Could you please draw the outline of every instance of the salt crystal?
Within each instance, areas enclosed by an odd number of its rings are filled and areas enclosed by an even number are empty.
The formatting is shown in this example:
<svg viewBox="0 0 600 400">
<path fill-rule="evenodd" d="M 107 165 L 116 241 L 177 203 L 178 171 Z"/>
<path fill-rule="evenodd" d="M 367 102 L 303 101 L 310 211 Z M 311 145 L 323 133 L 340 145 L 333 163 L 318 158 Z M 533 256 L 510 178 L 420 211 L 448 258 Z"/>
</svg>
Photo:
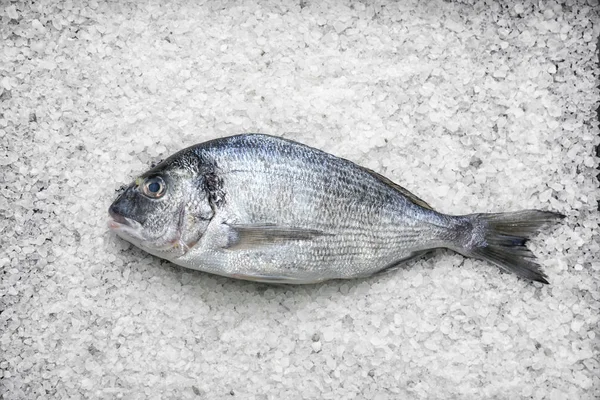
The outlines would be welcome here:
<svg viewBox="0 0 600 400">
<path fill-rule="evenodd" d="M 7 16 L 12 19 L 17 20 L 19 17 L 19 15 L 16 9 L 15 5 L 11 5 L 7 7 L 6 7 L 5 11 Z"/>
<path fill-rule="evenodd" d="M 440 330 L 443 334 L 448 335 L 451 331 L 451 324 L 448 320 L 444 320 L 440 325 Z"/>
<path fill-rule="evenodd" d="M 44 26 L 41 23 L 38 19 L 33 19 L 31 23 L 33 28 L 37 30 L 38 31 L 43 33 L 45 30 Z"/>
<path fill-rule="evenodd" d="M 9 90 L 12 88 L 9 77 L 5 76 L 0 80 L 0 84 L 4 89 Z"/>
<path fill-rule="evenodd" d="M 439 348 L 435 341 L 431 341 L 427 340 L 429 341 L 425 341 L 424 347 L 428 349 L 429 350 L 433 351 L 437 351 Z"/>
<path fill-rule="evenodd" d="M 548 400 L 567 400 L 568 398 L 568 396 L 559 390 L 555 388 L 553 389 L 552 389 L 548 398 L 550 399 Z"/>
<path fill-rule="evenodd" d="M 320 343 L 322 342 L 313 342 L 311 345 L 313 351 L 317 353 L 321 351 L 322 344 Z"/>
<path fill-rule="evenodd" d="M 529 47 L 533 46 L 536 40 L 535 38 L 529 31 L 525 30 L 519 36 L 519 38 L 525 46 Z"/>
<path fill-rule="evenodd" d="M 495 70 L 494 71 L 492 75 L 497 78 L 503 78 L 507 76 L 507 71 L 508 71 L 506 67 L 501 67 Z"/>
<path fill-rule="evenodd" d="M 334 336 L 334 331 L 331 329 L 327 329 L 323 331 L 323 339 L 327 342 L 328 342 L 332 341 L 335 335 Z"/>
<path fill-rule="evenodd" d="M 331 370 L 335 369 L 337 367 L 337 363 L 335 359 L 332 357 L 326 354 L 325 359 L 327 367 Z"/>
<path fill-rule="evenodd" d="M 446 27 L 450 30 L 454 32 L 459 33 L 463 31 L 465 29 L 464 28 L 463 24 L 455 21 L 451 19 L 448 19 L 445 24 Z"/>
<path fill-rule="evenodd" d="M 459 129 L 460 125 L 460 124 L 457 120 L 453 119 L 451 119 L 446 121 L 446 127 L 450 132 L 455 133 Z"/>
<path fill-rule="evenodd" d="M 552 19 L 554 16 L 555 15 L 552 9 L 549 8 L 544 11 L 543 15 L 545 19 Z"/>
<path fill-rule="evenodd" d="M 587 167 L 591 168 L 597 165 L 597 164 L 596 160 L 592 157 L 585 157 L 583 161 L 583 164 Z"/>
<path fill-rule="evenodd" d="M 584 321 L 576 319 L 574 319 L 571 323 L 571 329 L 575 332 L 579 332 L 579 331 L 584 324 Z"/>
<path fill-rule="evenodd" d="M 524 12 L 524 8 L 522 4 L 520 3 L 516 3 L 514 7 L 514 11 L 518 14 L 522 14 Z"/>
<path fill-rule="evenodd" d="M 530 385 L 525 385 L 521 391 L 521 395 L 525 398 L 530 398 L 533 393 L 533 387 Z"/>
<path fill-rule="evenodd" d="M 339 34 L 341 33 L 345 30 L 347 26 L 345 22 L 338 20 L 337 20 L 333 23 L 333 27 L 335 31 Z"/>
</svg>

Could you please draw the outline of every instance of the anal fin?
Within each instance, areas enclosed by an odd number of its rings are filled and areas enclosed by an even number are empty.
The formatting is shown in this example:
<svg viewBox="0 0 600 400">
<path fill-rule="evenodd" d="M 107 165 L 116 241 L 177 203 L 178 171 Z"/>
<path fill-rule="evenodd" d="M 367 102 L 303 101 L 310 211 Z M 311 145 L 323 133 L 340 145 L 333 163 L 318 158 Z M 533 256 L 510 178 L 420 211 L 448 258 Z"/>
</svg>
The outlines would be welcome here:
<svg viewBox="0 0 600 400">
<path fill-rule="evenodd" d="M 244 273 L 238 273 L 236 274 L 228 275 L 232 278 L 245 280 L 255 282 L 274 284 L 313 284 L 318 283 L 323 281 L 325 279 L 304 279 L 300 277 L 296 277 L 284 275 L 268 275 L 264 274 Z"/>
<path fill-rule="evenodd" d="M 413 252 L 407 256 L 391 263 L 373 274 L 371 275 L 378 275 L 388 273 L 400 268 L 409 261 L 420 257 L 434 250 L 435 249 L 427 249 Z"/>
</svg>

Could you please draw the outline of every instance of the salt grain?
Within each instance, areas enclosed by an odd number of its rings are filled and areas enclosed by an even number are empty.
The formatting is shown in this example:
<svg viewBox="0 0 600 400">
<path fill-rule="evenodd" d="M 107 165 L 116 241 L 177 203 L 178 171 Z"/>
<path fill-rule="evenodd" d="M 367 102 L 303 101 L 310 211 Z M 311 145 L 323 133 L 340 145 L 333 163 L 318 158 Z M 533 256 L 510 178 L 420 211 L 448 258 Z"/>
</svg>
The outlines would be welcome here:
<svg viewBox="0 0 600 400">
<path fill-rule="evenodd" d="M 328 329 L 323 331 L 323 339 L 327 342 L 331 342 L 333 339 L 335 335 L 333 331 L 334 330 Z"/>
<path fill-rule="evenodd" d="M 464 29 L 463 25 L 453 20 L 447 20 L 445 24 L 446 27 L 450 30 L 454 32 L 459 33 L 463 31 Z"/>
<path fill-rule="evenodd" d="M 320 352 L 321 350 L 322 345 L 321 342 L 313 342 L 311 345 L 312 348 L 314 352 Z"/>
<path fill-rule="evenodd" d="M 31 23 L 33 28 L 39 32 L 42 33 L 46 30 L 45 29 L 44 27 L 38 19 L 33 19 Z"/>
</svg>

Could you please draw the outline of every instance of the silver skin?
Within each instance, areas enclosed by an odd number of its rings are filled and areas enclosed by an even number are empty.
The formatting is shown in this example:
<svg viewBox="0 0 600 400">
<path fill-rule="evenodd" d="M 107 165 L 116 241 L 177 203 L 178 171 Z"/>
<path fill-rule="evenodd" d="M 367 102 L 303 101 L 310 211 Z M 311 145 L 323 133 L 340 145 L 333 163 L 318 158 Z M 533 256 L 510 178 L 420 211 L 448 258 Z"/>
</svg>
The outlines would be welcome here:
<svg viewBox="0 0 600 400">
<path fill-rule="evenodd" d="M 546 283 L 545 277 L 524 245 L 528 237 L 545 224 L 559 218 L 558 214 L 533 210 L 517 213 L 452 216 L 436 212 L 424 202 L 387 179 L 349 161 L 292 141 L 265 135 L 247 134 L 218 139 L 190 147 L 175 154 L 138 178 L 111 205 L 109 226 L 121 237 L 148 252 L 182 266 L 224 276 L 255 281 L 286 283 L 313 283 L 327 280 L 365 277 L 399 265 L 404 261 L 431 249 L 442 247 L 452 249 L 465 255 L 485 259 L 525 277 Z M 152 178 L 164 181 L 164 194 L 156 199 L 143 192 Z M 514 252 L 507 255 L 498 250 L 494 257 L 484 252 L 495 249 L 495 241 Z"/>
</svg>

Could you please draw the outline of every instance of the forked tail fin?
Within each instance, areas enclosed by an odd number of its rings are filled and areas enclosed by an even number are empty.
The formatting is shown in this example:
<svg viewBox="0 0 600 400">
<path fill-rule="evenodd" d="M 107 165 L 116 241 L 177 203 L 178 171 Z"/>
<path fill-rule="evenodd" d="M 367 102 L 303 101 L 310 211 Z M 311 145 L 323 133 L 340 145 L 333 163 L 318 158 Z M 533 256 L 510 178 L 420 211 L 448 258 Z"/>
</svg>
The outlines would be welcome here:
<svg viewBox="0 0 600 400">
<path fill-rule="evenodd" d="M 473 214 L 465 216 L 471 223 L 473 230 L 462 248 L 455 249 L 463 255 L 488 261 L 507 271 L 511 272 L 528 279 L 548 284 L 547 276 L 541 269 L 540 265 L 535 262 L 535 256 L 525 245 L 528 240 L 542 228 L 563 219 L 564 215 L 554 212 L 534 210 L 526 210 L 516 212 L 479 214 Z"/>
</svg>

